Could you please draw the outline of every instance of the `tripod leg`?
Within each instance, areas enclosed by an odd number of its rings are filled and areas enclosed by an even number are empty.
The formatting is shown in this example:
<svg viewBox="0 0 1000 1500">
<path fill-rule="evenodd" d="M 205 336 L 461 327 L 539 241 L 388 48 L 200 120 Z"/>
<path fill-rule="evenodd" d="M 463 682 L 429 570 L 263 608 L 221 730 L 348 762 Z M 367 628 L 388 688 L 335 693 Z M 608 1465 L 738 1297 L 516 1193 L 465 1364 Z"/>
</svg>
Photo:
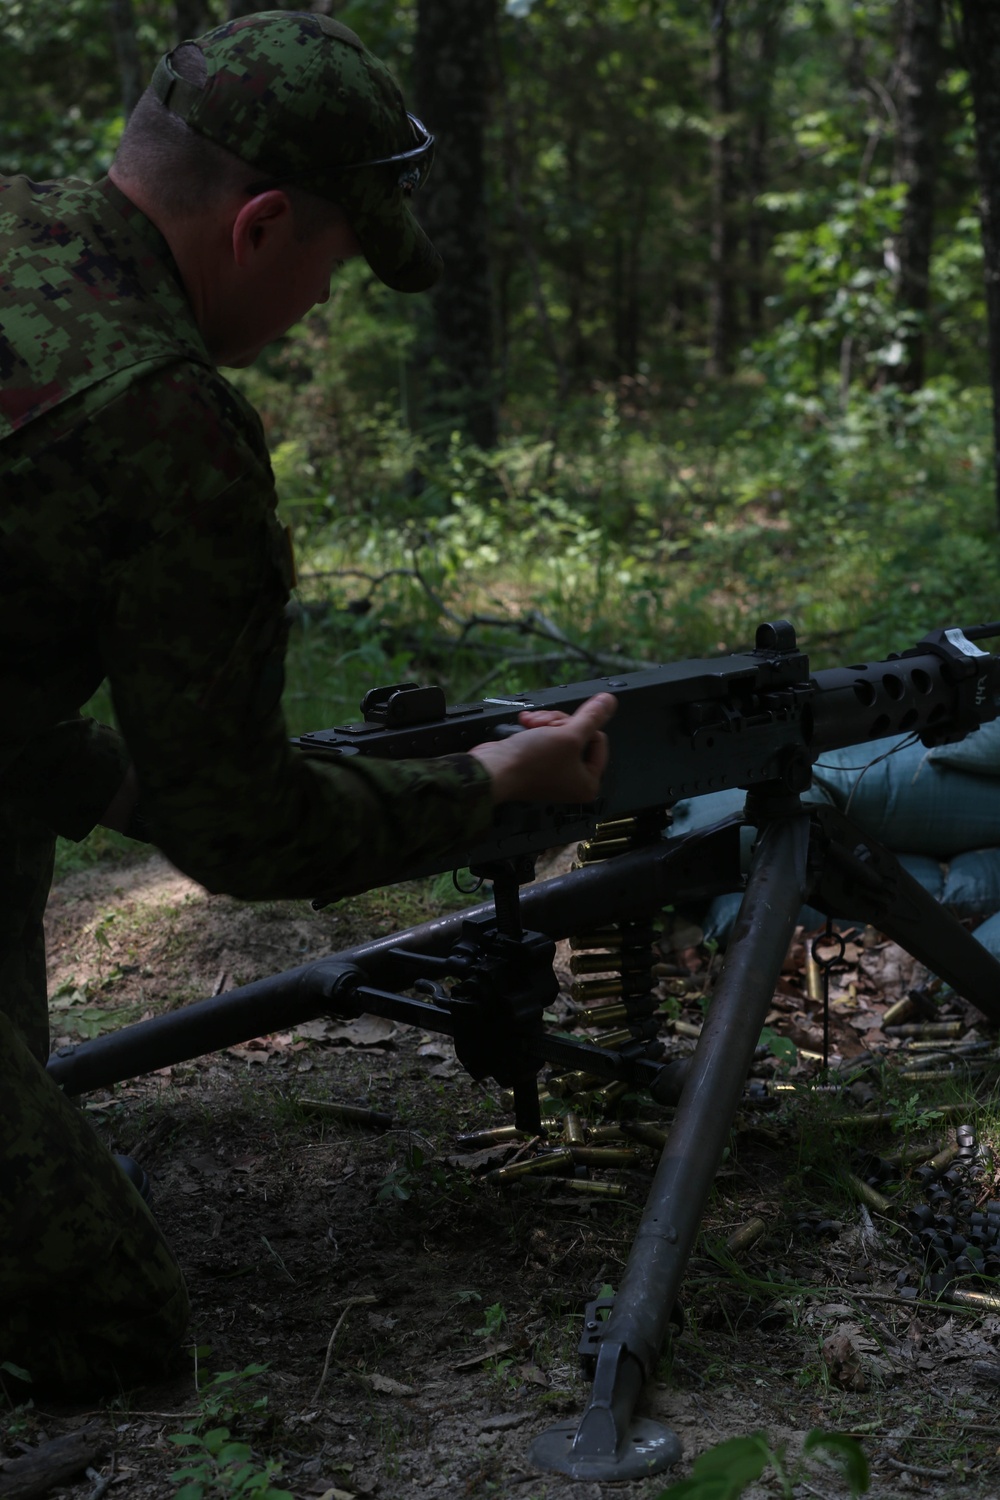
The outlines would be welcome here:
<svg viewBox="0 0 1000 1500">
<path fill-rule="evenodd" d="M 761 832 L 733 936 L 610 1317 L 598 1333 L 596 1369 L 591 1400 L 579 1424 L 562 1423 L 539 1436 L 529 1452 L 535 1465 L 581 1479 L 626 1480 L 665 1469 L 680 1457 L 680 1446 L 672 1431 L 653 1422 L 631 1420 L 644 1381 L 656 1365 L 706 1203 L 808 885 L 809 815 L 804 812 L 771 822 Z"/>
<path fill-rule="evenodd" d="M 824 807 L 813 810 L 826 845 L 818 862 L 819 873 L 809 900 L 835 917 L 839 914 L 864 917 L 961 994 L 994 1023 L 1000 1023 L 1000 963 L 901 866 L 895 855 L 860 830 L 835 809 Z"/>
</svg>

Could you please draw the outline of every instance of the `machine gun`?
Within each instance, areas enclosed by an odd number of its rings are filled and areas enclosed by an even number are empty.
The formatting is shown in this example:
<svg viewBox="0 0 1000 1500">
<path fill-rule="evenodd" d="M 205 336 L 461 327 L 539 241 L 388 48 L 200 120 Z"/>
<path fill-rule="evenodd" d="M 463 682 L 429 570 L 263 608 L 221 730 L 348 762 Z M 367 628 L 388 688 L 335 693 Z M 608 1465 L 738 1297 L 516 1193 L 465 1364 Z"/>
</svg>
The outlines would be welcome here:
<svg viewBox="0 0 1000 1500">
<path fill-rule="evenodd" d="M 803 901 L 833 916 L 863 917 L 900 944 L 995 1022 L 1000 1022 L 1000 964 L 879 845 L 834 808 L 803 805 L 813 762 L 832 749 L 911 733 L 930 746 L 960 739 L 1000 714 L 1000 660 L 974 643 L 1000 633 L 1000 625 L 934 630 L 910 649 L 882 661 L 813 672 L 784 621 L 759 626 L 754 650 L 449 708 L 440 689 L 401 684 L 366 695 L 362 721 L 302 736 L 296 743 L 304 754 L 336 759 L 365 754 L 399 758 L 461 751 L 494 735 L 517 732 L 517 715 L 526 707 L 572 710 L 596 691 L 613 691 L 620 705 L 609 727 L 612 766 L 596 803 L 577 807 L 513 805 L 500 809 L 490 832 L 411 873 L 434 873 L 464 865 L 493 883 L 493 902 L 370 943 L 69 1049 L 50 1060 L 50 1073 L 70 1094 L 83 1092 L 327 1013 L 374 1013 L 454 1036 L 457 1055 L 475 1079 L 489 1075 L 513 1090 L 517 1125 L 540 1132 L 537 1074 L 543 1065 L 644 1089 L 677 1109 L 614 1303 L 588 1307 L 581 1352 L 593 1368 L 592 1396 L 581 1420 L 562 1423 L 538 1437 L 530 1450 L 533 1463 L 581 1479 L 631 1479 L 666 1468 L 681 1454 L 675 1434 L 659 1423 L 633 1417 L 641 1388 L 658 1361 L 711 1187 Z M 666 904 L 743 891 L 739 914 L 696 1051 L 684 1062 L 663 1061 L 650 970 L 650 922 Z M 618 992 L 628 1035 L 617 1051 L 545 1030 L 543 1012 L 557 991 L 551 968 L 555 939 L 613 926 L 621 959 Z M 745 811 L 685 838 L 664 835 L 669 806 L 680 800 L 735 786 L 747 790 Z M 596 862 L 549 881 L 527 886 L 538 851 L 584 838 Z M 741 870 L 741 833 L 746 824 L 757 831 L 748 872 Z M 424 993 L 418 1000 L 397 993 L 414 985 Z"/>
</svg>

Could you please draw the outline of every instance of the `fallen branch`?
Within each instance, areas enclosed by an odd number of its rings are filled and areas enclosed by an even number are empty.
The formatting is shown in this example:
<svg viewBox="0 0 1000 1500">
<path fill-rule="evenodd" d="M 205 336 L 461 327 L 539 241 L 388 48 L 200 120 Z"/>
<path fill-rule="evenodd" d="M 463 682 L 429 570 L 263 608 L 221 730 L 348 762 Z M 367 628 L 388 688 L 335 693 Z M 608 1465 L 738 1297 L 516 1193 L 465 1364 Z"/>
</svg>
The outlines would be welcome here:
<svg viewBox="0 0 1000 1500">
<path fill-rule="evenodd" d="M 86 1427 L 50 1440 L 20 1457 L 6 1461 L 0 1467 L 0 1497 L 4 1500 L 35 1500 L 89 1468 L 107 1448 L 107 1439 L 93 1427 Z"/>
</svg>

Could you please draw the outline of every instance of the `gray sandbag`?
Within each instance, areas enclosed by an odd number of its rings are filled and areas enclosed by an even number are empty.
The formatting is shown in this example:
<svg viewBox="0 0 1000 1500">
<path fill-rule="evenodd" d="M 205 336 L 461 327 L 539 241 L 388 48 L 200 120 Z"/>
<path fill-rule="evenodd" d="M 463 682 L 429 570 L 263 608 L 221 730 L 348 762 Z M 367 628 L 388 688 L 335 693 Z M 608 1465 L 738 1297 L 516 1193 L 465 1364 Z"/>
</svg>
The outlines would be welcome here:
<svg viewBox="0 0 1000 1500">
<path fill-rule="evenodd" d="M 935 764 L 975 775 L 1000 777 L 1000 720 L 994 720 L 971 733 L 958 743 L 936 747 L 929 751 L 929 757 Z"/>
<path fill-rule="evenodd" d="M 968 917 L 1000 911 L 1000 849 L 992 848 L 966 852 L 954 858 L 948 868 L 940 901 L 961 917 Z"/>
<path fill-rule="evenodd" d="M 973 930 L 973 935 L 987 950 L 995 958 L 1000 960 L 1000 912 L 999 911 Z"/>
<path fill-rule="evenodd" d="M 935 760 L 921 742 L 907 743 L 907 737 L 896 737 L 824 753 L 813 769 L 814 785 L 822 788 L 837 807 L 873 837 L 897 853 L 916 853 L 947 860 L 958 854 L 1000 844 L 1000 778 L 956 770 Z"/>
<path fill-rule="evenodd" d="M 718 896 L 712 900 L 701 922 L 706 941 L 715 941 L 721 946 L 725 946 L 736 919 L 742 896 L 739 892 Z M 899 863 L 937 900 L 941 900 L 945 889 L 946 871 L 938 861 L 922 855 L 899 855 Z M 811 906 L 802 906 L 798 916 L 798 924 L 808 933 L 824 927 L 827 919 L 825 915 Z M 834 917 L 834 926 L 839 929 L 858 928 L 865 926 L 864 919 L 846 915 Z M 1000 865 L 1000 851 L 998 851 L 998 869 Z"/>
</svg>

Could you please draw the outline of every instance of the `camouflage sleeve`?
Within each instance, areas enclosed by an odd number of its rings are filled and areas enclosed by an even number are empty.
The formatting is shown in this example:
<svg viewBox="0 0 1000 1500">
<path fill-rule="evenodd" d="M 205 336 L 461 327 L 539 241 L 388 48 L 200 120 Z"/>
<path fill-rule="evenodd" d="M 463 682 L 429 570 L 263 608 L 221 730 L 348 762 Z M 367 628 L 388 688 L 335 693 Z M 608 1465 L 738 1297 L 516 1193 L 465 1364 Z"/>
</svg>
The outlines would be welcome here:
<svg viewBox="0 0 1000 1500">
<path fill-rule="evenodd" d="M 116 712 L 138 774 L 142 811 L 153 839 L 176 865 L 208 888 L 250 898 L 339 895 L 406 877 L 407 868 L 489 825 L 492 807 L 488 775 L 474 758 L 463 756 L 403 763 L 322 764 L 299 757 L 289 746 L 281 706 L 290 562 L 286 538 L 274 515 L 274 490 L 263 440 L 245 415 L 242 438 L 220 429 L 218 392 L 191 388 L 218 378 L 192 371 L 128 393 L 117 416 L 125 432 L 145 432 L 117 477 L 132 494 L 130 523 L 135 534 L 137 513 L 156 493 L 172 499 L 148 518 L 146 543 L 111 570 L 102 631 L 102 648 Z"/>
<path fill-rule="evenodd" d="M 112 729 L 89 718 L 77 717 L 61 722 L 29 741 L 19 757 L 3 770 L 4 795 L 15 800 L 21 812 L 30 814 L 52 832 L 75 841 L 85 838 L 101 818 L 122 783 L 130 760 L 122 737 Z"/>
</svg>

